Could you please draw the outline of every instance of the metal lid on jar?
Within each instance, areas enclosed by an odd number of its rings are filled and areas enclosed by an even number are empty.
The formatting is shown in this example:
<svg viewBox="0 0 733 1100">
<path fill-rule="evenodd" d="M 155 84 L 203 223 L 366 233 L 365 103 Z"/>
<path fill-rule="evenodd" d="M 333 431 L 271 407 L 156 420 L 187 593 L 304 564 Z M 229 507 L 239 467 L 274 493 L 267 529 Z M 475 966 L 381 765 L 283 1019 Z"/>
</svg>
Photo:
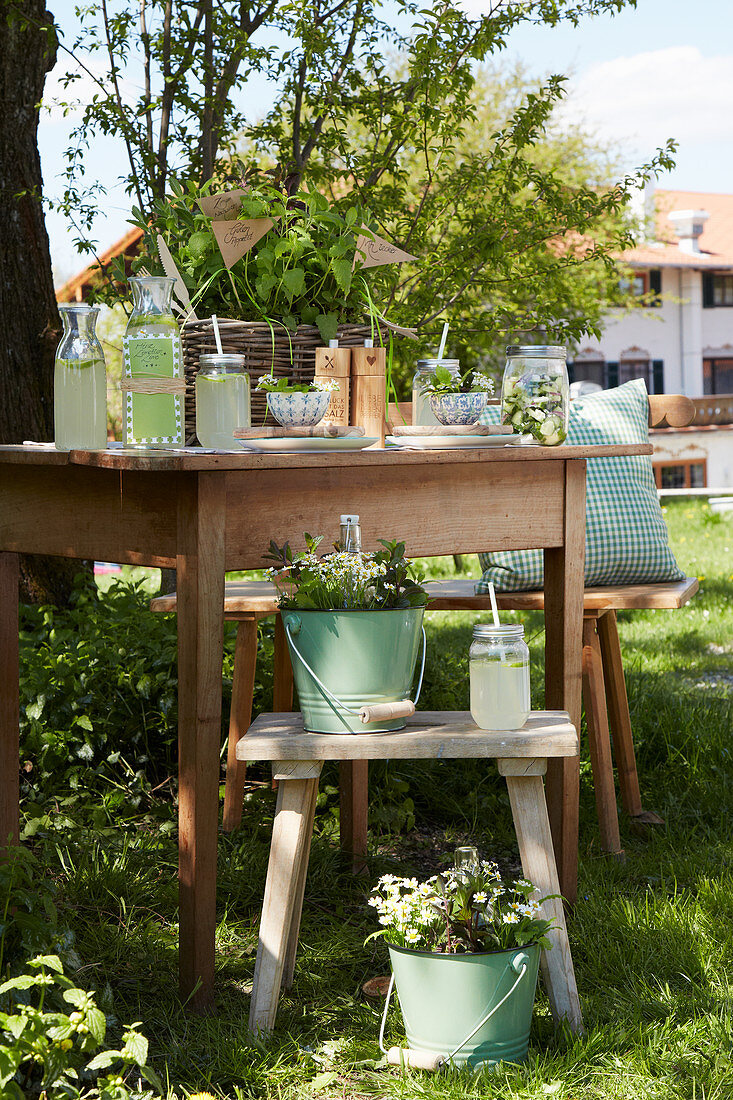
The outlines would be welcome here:
<svg viewBox="0 0 733 1100">
<path fill-rule="evenodd" d="M 526 358 L 557 359 L 561 358 L 565 359 L 568 351 L 564 345 L 511 345 L 506 347 L 506 353 L 508 357 L 520 356 Z"/>
<path fill-rule="evenodd" d="M 506 640 L 512 638 L 522 638 L 524 633 L 524 626 L 521 624 L 501 624 L 497 626 L 493 624 L 475 624 L 473 628 L 473 637 L 479 639 L 497 639 Z"/>
<path fill-rule="evenodd" d="M 201 355 L 199 361 L 199 368 L 203 371 L 217 371 L 223 373 L 245 373 L 245 356 L 241 354 L 231 353 L 207 353 Z"/>
<path fill-rule="evenodd" d="M 459 370 L 460 366 L 460 360 L 456 359 L 445 359 L 429 358 L 416 361 L 418 370 L 435 370 L 438 366 L 442 366 L 446 367 L 450 370 Z"/>
</svg>

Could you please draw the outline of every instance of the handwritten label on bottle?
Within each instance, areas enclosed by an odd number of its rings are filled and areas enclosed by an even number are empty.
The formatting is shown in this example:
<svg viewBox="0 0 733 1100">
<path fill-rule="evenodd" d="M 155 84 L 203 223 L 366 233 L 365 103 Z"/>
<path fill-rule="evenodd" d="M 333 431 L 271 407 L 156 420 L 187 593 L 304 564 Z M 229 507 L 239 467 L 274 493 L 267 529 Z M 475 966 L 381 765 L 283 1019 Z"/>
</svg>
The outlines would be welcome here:
<svg viewBox="0 0 733 1100">
<path fill-rule="evenodd" d="M 168 444 L 183 445 L 182 401 L 180 396 L 168 393 L 138 393 L 126 391 L 125 396 L 125 439 L 128 444 Z M 127 378 L 177 378 L 181 376 L 180 338 L 167 335 L 148 335 L 140 337 L 128 336 L 123 337 L 124 372 Z"/>
</svg>

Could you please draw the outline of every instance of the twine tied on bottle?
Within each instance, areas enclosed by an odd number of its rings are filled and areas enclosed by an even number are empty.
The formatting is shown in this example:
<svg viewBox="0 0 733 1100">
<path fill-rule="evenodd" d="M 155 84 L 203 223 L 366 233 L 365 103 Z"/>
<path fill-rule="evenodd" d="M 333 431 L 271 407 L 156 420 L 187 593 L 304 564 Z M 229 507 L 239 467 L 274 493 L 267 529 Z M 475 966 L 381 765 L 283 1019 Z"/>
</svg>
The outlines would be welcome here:
<svg viewBox="0 0 733 1100">
<path fill-rule="evenodd" d="M 121 391 L 142 394 L 164 394 L 181 395 L 185 394 L 187 388 L 185 379 L 181 378 L 155 377 L 133 377 L 122 379 L 120 385 Z"/>
</svg>

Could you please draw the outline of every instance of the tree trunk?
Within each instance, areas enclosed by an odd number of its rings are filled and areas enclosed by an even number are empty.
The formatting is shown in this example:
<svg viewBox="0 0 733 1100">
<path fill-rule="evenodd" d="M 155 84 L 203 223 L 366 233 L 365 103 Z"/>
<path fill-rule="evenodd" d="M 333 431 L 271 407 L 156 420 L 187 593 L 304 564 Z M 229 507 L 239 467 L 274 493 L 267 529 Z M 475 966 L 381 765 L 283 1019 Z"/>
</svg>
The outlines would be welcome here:
<svg viewBox="0 0 733 1100">
<path fill-rule="evenodd" d="M 19 0 L 10 7 L 6 0 L 0 2 L 0 444 L 19 443 L 26 439 L 53 441 L 53 387 L 54 353 L 59 340 L 61 327 L 54 294 L 49 246 L 41 201 L 42 181 L 37 139 L 39 108 L 46 76 L 56 58 L 56 40 L 52 17 L 41 0 Z M 35 602 L 67 602 L 73 576 L 82 569 L 81 563 L 63 559 L 27 557 L 21 559 L 21 595 Z"/>
</svg>

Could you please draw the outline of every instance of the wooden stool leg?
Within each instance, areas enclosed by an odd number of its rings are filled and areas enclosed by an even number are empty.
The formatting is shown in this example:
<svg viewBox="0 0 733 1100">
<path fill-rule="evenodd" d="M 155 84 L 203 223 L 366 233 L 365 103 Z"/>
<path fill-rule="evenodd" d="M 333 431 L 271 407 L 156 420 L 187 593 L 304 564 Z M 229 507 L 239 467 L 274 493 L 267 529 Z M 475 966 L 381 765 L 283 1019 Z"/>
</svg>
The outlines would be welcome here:
<svg viewBox="0 0 733 1100">
<path fill-rule="evenodd" d="M 236 760 L 236 746 L 239 740 L 244 737 L 251 723 L 257 652 L 257 617 L 253 614 L 239 622 L 235 647 L 230 722 L 229 726 L 223 824 L 224 832 L 230 832 L 241 823 L 243 790 L 246 775 L 246 764 Z"/>
<path fill-rule="evenodd" d="M 278 713 L 293 711 L 293 675 L 289 652 L 281 615 L 277 614 L 275 618 L 274 661 L 273 702 L 273 711 Z"/>
<path fill-rule="evenodd" d="M 506 779 L 524 875 L 536 886 L 541 897 L 559 894 L 560 888 L 547 810 L 542 774 L 547 767 L 544 759 L 501 759 L 496 762 L 500 772 Z M 542 952 L 541 963 L 543 977 L 554 1019 L 558 1024 L 566 1019 L 573 1033 L 583 1032 L 583 1024 L 568 937 L 562 900 L 557 896 L 544 902 L 543 910 L 554 922 L 554 928 L 547 934 L 552 943 L 552 950 Z"/>
<path fill-rule="evenodd" d="M 640 793 L 633 738 L 615 611 L 609 611 L 599 619 L 598 626 L 605 680 L 607 705 L 613 738 L 613 742 L 622 800 L 625 811 L 633 818 L 646 824 L 663 824 L 663 818 L 651 811 L 644 811 Z"/>
<path fill-rule="evenodd" d="M 603 671 L 601 652 L 595 617 L 583 617 L 583 694 L 588 732 L 598 820 L 603 851 L 620 857 L 623 853 L 620 840 L 617 808 Z"/>
<path fill-rule="evenodd" d="M 368 760 L 350 760 L 340 762 L 339 775 L 340 805 L 340 839 L 341 849 L 352 859 L 352 873 L 357 874 L 367 873 L 366 855 L 367 851 L 368 816 Z"/>
<path fill-rule="evenodd" d="M 299 879 L 294 900 L 293 913 L 283 972 L 282 988 L 287 990 L 291 988 L 293 981 L 306 881 L 310 849 L 307 843 L 304 857 L 301 863 Z M 308 810 L 308 819 L 306 825 L 307 836 L 312 837 L 318 792 L 318 783 L 312 786 L 311 800 Z"/>
<path fill-rule="evenodd" d="M 274 823 L 262 912 L 249 1020 L 249 1027 L 253 1032 L 271 1030 L 274 1025 L 281 984 L 303 865 L 310 847 L 310 810 L 321 767 L 320 762 L 279 762 L 275 776 L 279 781 L 276 815 Z"/>
</svg>

